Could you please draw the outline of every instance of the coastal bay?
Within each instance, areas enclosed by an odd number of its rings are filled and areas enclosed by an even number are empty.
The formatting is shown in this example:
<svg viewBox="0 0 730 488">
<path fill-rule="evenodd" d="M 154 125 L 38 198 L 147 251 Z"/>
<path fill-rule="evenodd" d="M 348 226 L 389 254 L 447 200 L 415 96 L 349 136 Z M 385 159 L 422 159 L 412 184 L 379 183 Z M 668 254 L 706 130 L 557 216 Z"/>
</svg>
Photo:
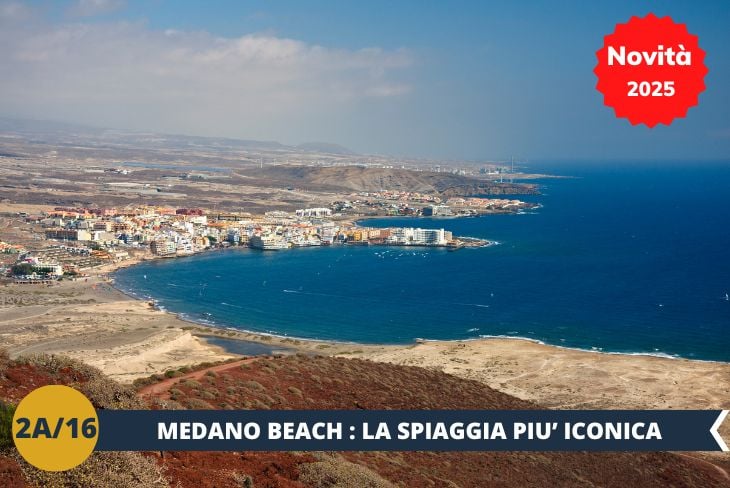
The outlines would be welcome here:
<svg viewBox="0 0 730 488">
<path fill-rule="evenodd" d="M 104 278 L 94 277 L 87 281 L 69 282 L 42 288 L 14 285 L 2 287 L 3 297 L 24 296 L 25 305 L 3 310 L 0 326 L 0 345 L 14 356 L 31 353 L 54 353 L 73 357 L 100 369 L 111 378 L 125 382 L 205 362 L 225 361 L 239 356 L 205 340 L 215 337 L 231 342 L 259 343 L 277 353 L 330 355 L 428 368 L 483 383 L 499 391 L 552 408 L 577 409 L 713 409 L 730 408 L 730 363 L 582 351 L 546 345 L 524 340 L 500 338 L 459 341 L 437 341 L 403 345 L 381 345 L 305 340 L 211 327 L 186 321 L 169 312 L 161 311 L 143 300 L 136 300 L 115 289 Z M 714 454 L 712 462 L 726 462 L 727 455 Z M 724 425 L 720 432 L 726 439 L 730 434 L 730 428 Z"/>
<path fill-rule="evenodd" d="M 111 377 L 124 382 L 183 366 L 232 358 L 237 356 L 206 341 L 206 337 L 262 343 L 276 352 L 334 355 L 431 368 L 478 381 L 518 397 L 556 408 L 728 408 L 730 396 L 730 363 L 584 351 L 547 345 L 520 339 L 497 338 L 456 341 L 427 341 L 403 345 L 373 344 L 310 340 L 248 332 L 193 323 L 155 307 L 145 300 L 135 299 L 117 290 L 104 278 L 96 276 L 85 280 L 63 282 L 54 286 L 41 288 L 27 285 L 9 285 L 2 288 L 4 298 L 16 295 L 24 299 L 23 306 L 4 307 L 0 324 L 0 345 L 14 355 L 33 353 L 62 353 L 98 367 Z"/>
<path fill-rule="evenodd" d="M 239 341 L 243 344 L 257 343 L 277 354 L 312 354 L 336 356 L 427 368 L 483 383 L 499 391 L 552 408 L 575 409 L 730 409 L 730 363 L 584 351 L 547 345 L 520 339 L 497 338 L 456 341 L 429 341 L 402 345 L 366 344 L 298 339 L 209 326 L 183 320 L 173 313 L 159 310 L 148 301 L 133 298 L 114 288 L 103 273 L 78 282 L 66 281 L 50 287 L 7 285 L 2 288 L 3 298 L 16 297 L 11 307 L 3 306 L 0 323 L 0 346 L 15 356 L 32 353 L 50 353 L 66 355 L 97 367 L 113 379 L 129 384 L 136 379 L 205 362 L 223 361 L 241 356 L 209 341 L 211 337 L 223 339 L 223 344 Z M 726 454 L 708 454 L 714 463 L 727 463 Z M 720 432 L 726 439 L 730 434 L 730 426 L 724 425 Z"/>
<path fill-rule="evenodd" d="M 468 219 L 405 219 L 369 220 L 367 224 L 459 228 L 459 233 L 497 240 L 501 245 L 452 253 L 437 249 L 407 249 L 349 246 L 298 249 L 268 253 L 240 248 L 183 258 L 142 261 L 136 258 L 89 271 L 88 278 L 58 281 L 51 286 L 10 284 L 3 287 L 0 344 L 13 355 L 48 352 L 79 358 L 122 382 L 198 364 L 238 357 L 226 341 L 262 344 L 269 353 L 333 355 L 437 369 L 551 408 L 730 408 L 730 362 L 692 359 L 721 359 L 727 352 L 727 304 L 722 295 L 727 264 L 721 258 L 726 229 L 712 224 L 723 215 L 712 204 L 720 194 L 689 189 L 692 198 L 705 201 L 704 226 L 695 230 L 696 213 L 681 210 L 666 215 L 668 196 L 663 192 L 650 199 L 635 191 L 623 204 L 607 194 L 595 201 L 581 179 L 552 182 L 537 214 L 501 215 Z M 686 184 L 681 174 L 668 177 L 664 191 Z M 650 213 L 635 221 L 626 218 L 625 211 L 639 207 Z M 579 196 L 593 205 L 578 209 L 570 203 Z M 479 337 L 511 334 L 531 339 Z M 217 283 L 234 295 L 218 296 Z M 720 185 L 728 177 L 724 171 L 715 179 Z M 214 345 L 209 336 L 226 340 Z"/>
</svg>

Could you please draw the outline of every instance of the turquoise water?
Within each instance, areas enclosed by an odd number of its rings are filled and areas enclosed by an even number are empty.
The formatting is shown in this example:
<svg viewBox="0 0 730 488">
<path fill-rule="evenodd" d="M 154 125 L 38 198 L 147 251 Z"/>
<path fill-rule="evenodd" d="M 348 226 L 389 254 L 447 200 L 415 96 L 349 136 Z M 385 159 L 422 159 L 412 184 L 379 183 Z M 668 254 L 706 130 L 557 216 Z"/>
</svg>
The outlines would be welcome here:
<svg viewBox="0 0 730 488">
<path fill-rule="evenodd" d="M 408 343 L 417 339 L 463 339 L 491 336 L 522 337 L 562 346 L 609 352 L 659 354 L 730 362 L 730 261 L 730 231 L 727 200 L 730 187 L 730 165 L 656 166 L 610 166 L 588 169 L 579 166 L 557 170 L 578 178 L 541 180 L 543 195 L 531 198 L 544 206 L 534 213 L 459 219 L 386 219 L 369 221 L 367 225 L 443 227 L 459 235 L 483 237 L 500 241 L 496 246 L 452 252 L 435 249 L 356 247 L 309 248 L 267 253 L 245 249 L 233 249 L 182 259 L 151 262 L 117 272 L 116 285 L 130 293 L 157 299 L 162 307 L 195 320 L 243 329 L 297 337 L 374 343 Z"/>
</svg>

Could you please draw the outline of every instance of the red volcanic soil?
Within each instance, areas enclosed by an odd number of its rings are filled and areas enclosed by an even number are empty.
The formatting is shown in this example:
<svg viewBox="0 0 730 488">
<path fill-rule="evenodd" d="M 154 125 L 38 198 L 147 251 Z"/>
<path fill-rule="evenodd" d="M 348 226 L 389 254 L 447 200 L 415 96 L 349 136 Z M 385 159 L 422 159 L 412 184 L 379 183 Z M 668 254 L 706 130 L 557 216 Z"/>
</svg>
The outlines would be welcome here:
<svg viewBox="0 0 730 488">
<path fill-rule="evenodd" d="M 299 466 L 317 461 L 311 454 L 278 453 L 214 452 L 165 452 L 163 458 L 157 460 L 165 467 L 165 475 L 170 481 L 171 486 L 177 485 L 195 487 L 241 487 L 246 476 L 251 478 L 255 487 L 301 488 L 307 485 L 297 481 L 300 475 Z"/>
<path fill-rule="evenodd" d="M 7 488 L 22 488 L 28 485 L 27 484 L 24 479 L 22 472 L 17 462 L 13 459 L 0 454 L 0 486 Z"/>
<path fill-rule="evenodd" d="M 258 358 L 249 358 L 217 365 L 205 368 L 150 384 L 143 387 L 138 390 L 138 394 L 143 397 L 169 398 L 169 390 L 183 379 L 193 379 L 197 380 L 201 378 L 207 373 L 208 375 L 229 369 L 242 366 L 244 364 L 251 363 Z"/>
<path fill-rule="evenodd" d="M 10 367 L 7 367 L 1 370 L 2 376 L 0 383 L 0 399 L 16 404 L 26 395 L 31 391 L 41 386 L 61 384 L 62 385 L 72 385 L 88 381 L 88 376 L 69 366 L 65 366 L 54 370 L 42 369 L 37 366 L 30 364 L 14 364 Z"/>
<path fill-rule="evenodd" d="M 211 371 L 199 371 L 164 383 L 166 391 L 157 390 L 153 396 L 162 397 L 169 408 L 250 409 L 530 409 L 538 406 L 494 390 L 480 383 L 425 369 L 329 357 L 291 356 L 232 363 Z M 669 453 L 526 453 L 398 452 L 392 453 L 346 452 L 337 454 L 335 461 L 346 467 L 361 466 L 384 482 L 410 487 L 450 486 L 471 487 L 498 486 L 596 486 L 646 487 L 695 486 L 699 487 L 730 486 L 730 481 L 711 463 Z M 217 486 L 242 486 L 231 473 L 244 473 L 250 476 L 254 486 L 337 486 L 334 475 L 319 478 L 319 483 L 303 482 L 299 475 L 314 458 L 308 454 L 258 453 L 166 453 L 162 463 L 171 482 L 184 487 Z M 373 481 L 369 486 L 384 486 Z M 228 473 L 222 472 L 221 466 L 226 466 Z"/>
<path fill-rule="evenodd" d="M 169 486 L 194 487 L 390 487 L 581 486 L 659 487 L 676 486 L 701 487 L 730 486 L 730 481 L 718 466 L 695 458 L 667 453 L 570 453 L 348 452 L 332 454 L 291 452 L 271 453 L 233 452 L 164 452 L 147 454 L 147 458 L 108 458 L 112 462 L 127 462 L 136 472 L 127 479 L 159 480 L 158 465 Z M 327 357 L 292 356 L 238 361 L 218 365 L 142 387 L 140 397 L 152 408 L 278 409 L 530 409 L 538 406 L 491 389 L 480 383 L 425 369 Z M 66 384 L 83 390 L 98 408 L 140 408 L 141 404 L 133 392 L 107 379 L 97 371 L 75 362 L 51 357 L 12 361 L 0 355 L 0 399 L 15 404 L 32 389 L 48 384 Z M 29 484 L 25 477 L 39 475 L 19 465 L 11 451 L 0 452 L 0 486 L 16 487 L 49 484 L 34 478 Z M 97 457 L 92 472 L 95 486 L 159 486 L 154 482 L 109 483 L 111 473 L 120 480 L 125 468 L 108 466 L 102 457 Z M 79 477 L 53 478 L 56 486 L 78 486 Z"/>
<path fill-rule="evenodd" d="M 57 384 L 71 385 L 88 381 L 87 375 L 69 366 L 63 366 L 48 368 L 40 368 L 34 364 L 10 362 L 5 355 L 0 355 L 0 400 L 7 403 L 16 404 L 31 391 L 41 386 Z M 21 469 L 17 461 L 5 453 L 0 452 L 0 486 L 7 488 L 18 488 L 28 486 L 25 480 Z"/>
</svg>

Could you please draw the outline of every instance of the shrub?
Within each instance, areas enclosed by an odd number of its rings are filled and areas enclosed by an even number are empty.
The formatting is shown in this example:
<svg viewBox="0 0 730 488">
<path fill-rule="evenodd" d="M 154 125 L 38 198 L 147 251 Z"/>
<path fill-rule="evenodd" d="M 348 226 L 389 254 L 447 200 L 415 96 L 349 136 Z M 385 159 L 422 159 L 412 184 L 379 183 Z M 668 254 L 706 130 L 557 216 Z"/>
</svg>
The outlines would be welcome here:
<svg viewBox="0 0 730 488">
<path fill-rule="evenodd" d="M 87 396 L 94 406 L 98 408 L 127 409 L 144 408 L 144 403 L 138 399 L 134 390 L 130 387 L 119 384 L 103 375 L 100 370 L 76 360 L 63 356 L 48 354 L 35 354 L 37 355 L 21 356 L 14 361 L 18 364 L 26 364 L 34 366 L 53 375 L 72 372 L 74 380 L 80 382 L 78 389 Z"/>
<path fill-rule="evenodd" d="M 17 452 L 13 451 L 13 456 L 19 464 L 30 486 L 115 488 L 120 487 L 167 487 L 168 483 L 163 477 L 161 468 L 157 466 L 154 460 L 135 452 L 95 452 L 83 463 L 74 469 L 63 472 L 49 472 L 39 470 L 31 466 L 22 459 Z"/>
<path fill-rule="evenodd" d="M 270 408 L 270 406 L 258 399 L 255 399 L 254 404 L 254 409 L 265 410 L 271 409 Z"/>
<path fill-rule="evenodd" d="M 9 354 L 6 348 L 0 348 L 0 362 L 3 363 L 7 363 L 9 360 Z"/>
<path fill-rule="evenodd" d="M 258 382 L 253 380 L 249 380 L 249 381 L 244 382 L 243 386 L 247 388 L 248 389 L 258 391 L 265 391 L 265 387 Z"/>
<path fill-rule="evenodd" d="M 134 389 L 120 384 L 104 376 L 98 376 L 79 386 L 79 390 L 87 396 L 94 406 L 103 408 L 116 409 L 136 409 L 145 408 L 143 403 L 137 396 Z"/>
<path fill-rule="evenodd" d="M 171 388 L 169 391 L 171 397 L 175 399 L 186 396 L 184 392 L 183 391 L 176 388 Z"/>
<path fill-rule="evenodd" d="M 211 400 L 216 398 L 217 396 L 215 393 L 208 390 L 202 390 L 200 393 L 200 397 L 207 400 Z"/>
<path fill-rule="evenodd" d="M 270 406 L 275 404 L 278 403 L 277 400 L 276 400 L 270 396 L 265 394 L 263 394 L 260 399 L 266 404 Z"/>
<path fill-rule="evenodd" d="M 186 406 L 191 409 L 213 409 L 212 405 L 204 400 L 196 398 L 187 398 L 185 401 Z"/>
<path fill-rule="evenodd" d="M 154 375 L 142 378 L 138 378 L 133 381 L 132 386 L 136 389 L 140 389 L 144 387 L 155 383 L 159 381 L 162 377 L 159 375 Z"/>
<path fill-rule="evenodd" d="M 186 387 L 193 389 L 197 389 L 201 387 L 202 385 L 199 381 L 192 379 L 186 379 L 181 382 L 180 385 Z"/>
<path fill-rule="evenodd" d="M 149 401 L 149 405 L 154 408 L 165 410 L 183 410 L 184 408 L 180 403 L 174 400 L 170 399 L 163 399 L 154 397 Z"/>
<path fill-rule="evenodd" d="M 254 486 L 253 478 L 249 475 L 241 473 L 235 473 L 233 476 L 234 481 L 242 488 L 253 488 Z"/>
<path fill-rule="evenodd" d="M 162 409 L 171 410 L 184 410 L 185 408 L 181 403 L 171 399 L 169 400 L 160 400 L 159 399 L 158 404 Z"/>
<path fill-rule="evenodd" d="M 336 455 L 323 455 L 320 461 L 300 465 L 300 476 L 299 480 L 310 486 L 315 486 L 323 488 L 361 488 L 395 488 L 395 485 L 378 474 L 364 466 L 352 463 Z"/>
<path fill-rule="evenodd" d="M 0 401 L 0 450 L 8 448 L 13 446 L 12 431 L 12 421 L 16 406 Z"/>
<path fill-rule="evenodd" d="M 66 369 L 72 369 L 77 372 L 79 376 L 89 379 L 94 377 L 98 377 L 102 375 L 101 371 L 93 367 L 65 356 L 61 356 L 53 354 L 30 354 L 32 355 L 23 356 L 16 359 L 17 364 L 26 364 L 34 366 L 51 374 L 57 374 Z"/>
</svg>

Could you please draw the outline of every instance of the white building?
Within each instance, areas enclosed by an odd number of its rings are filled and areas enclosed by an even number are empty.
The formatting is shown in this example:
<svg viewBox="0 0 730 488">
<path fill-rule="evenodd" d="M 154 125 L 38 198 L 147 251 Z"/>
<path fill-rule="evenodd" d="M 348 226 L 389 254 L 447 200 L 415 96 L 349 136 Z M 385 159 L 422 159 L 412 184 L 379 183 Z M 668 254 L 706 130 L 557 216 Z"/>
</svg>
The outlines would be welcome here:
<svg viewBox="0 0 730 488">
<path fill-rule="evenodd" d="M 448 241 L 445 230 L 441 229 L 402 228 L 393 228 L 386 242 L 390 244 L 399 245 L 429 246 L 446 245 Z"/>
<path fill-rule="evenodd" d="M 296 210 L 296 215 L 299 217 L 312 218 L 310 217 L 318 218 L 327 217 L 331 216 L 332 211 L 328 208 L 309 208 L 303 209 Z"/>
<path fill-rule="evenodd" d="M 162 256 L 169 255 L 174 255 L 177 250 L 177 246 L 175 242 L 168 240 L 159 239 L 161 240 L 155 240 L 151 242 L 151 251 L 153 254 Z"/>
<path fill-rule="evenodd" d="M 413 242 L 418 245 L 445 245 L 447 242 L 444 229 L 425 229 L 417 228 L 413 230 Z"/>
</svg>

